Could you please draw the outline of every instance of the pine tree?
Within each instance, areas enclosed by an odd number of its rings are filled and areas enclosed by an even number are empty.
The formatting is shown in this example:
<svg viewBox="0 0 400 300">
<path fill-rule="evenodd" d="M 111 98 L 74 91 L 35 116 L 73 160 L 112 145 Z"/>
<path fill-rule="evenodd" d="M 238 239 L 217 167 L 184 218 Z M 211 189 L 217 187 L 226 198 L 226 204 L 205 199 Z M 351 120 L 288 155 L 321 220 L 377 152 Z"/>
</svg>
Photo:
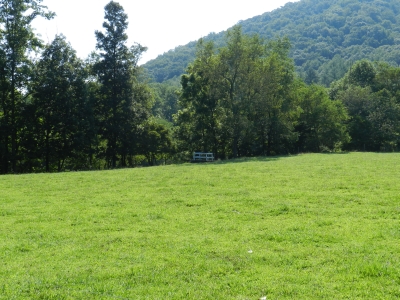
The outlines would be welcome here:
<svg viewBox="0 0 400 300">
<path fill-rule="evenodd" d="M 117 167 L 117 160 L 121 158 L 121 165 L 125 164 L 124 158 L 127 153 L 126 148 L 131 146 L 130 140 L 131 134 L 134 129 L 132 125 L 132 119 L 136 117 L 135 113 L 135 87 L 137 71 L 137 63 L 141 53 L 146 49 L 138 44 L 130 48 L 126 45 L 128 37 L 125 31 L 128 25 L 127 14 L 125 14 L 122 6 L 116 2 L 112 1 L 105 6 L 105 21 L 102 25 L 106 32 L 95 31 L 97 42 L 96 48 L 100 51 L 99 61 L 95 63 L 94 70 L 101 86 L 98 98 L 98 107 L 100 135 L 106 142 L 106 146 L 104 154 L 109 166 L 113 168 Z"/>
</svg>

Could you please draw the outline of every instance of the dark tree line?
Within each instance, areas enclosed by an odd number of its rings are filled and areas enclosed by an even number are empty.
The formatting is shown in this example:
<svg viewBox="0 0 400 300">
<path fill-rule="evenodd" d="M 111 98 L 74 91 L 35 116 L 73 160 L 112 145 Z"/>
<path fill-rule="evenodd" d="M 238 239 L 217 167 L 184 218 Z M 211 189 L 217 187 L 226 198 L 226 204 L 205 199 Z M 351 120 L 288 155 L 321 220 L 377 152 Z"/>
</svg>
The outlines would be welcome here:
<svg viewBox="0 0 400 300">
<path fill-rule="evenodd" d="M 124 167 L 137 163 L 134 157 L 139 154 L 150 158 L 148 162 L 152 163 L 156 154 L 165 150 L 165 145 L 171 144 L 169 135 L 166 136 L 166 127 L 151 118 L 152 94 L 148 86 L 139 80 L 141 70 L 137 63 L 145 48 L 138 44 L 128 47 L 126 31 L 128 24 L 128 18 L 121 5 L 113 1 L 106 5 L 103 31 L 96 31 L 97 49 L 86 61 L 80 60 L 64 36 L 58 35 L 49 45 L 43 45 L 35 35 L 31 27 L 31 22 L 37 17 L 53 18 L 54 14 L 41 4 L 41 0 L 0 0 L 0 173 L 43 172 L 83 169 Z M 35 51 L 41 54 L 37 60 L 31 54 Z"/>
</svg>

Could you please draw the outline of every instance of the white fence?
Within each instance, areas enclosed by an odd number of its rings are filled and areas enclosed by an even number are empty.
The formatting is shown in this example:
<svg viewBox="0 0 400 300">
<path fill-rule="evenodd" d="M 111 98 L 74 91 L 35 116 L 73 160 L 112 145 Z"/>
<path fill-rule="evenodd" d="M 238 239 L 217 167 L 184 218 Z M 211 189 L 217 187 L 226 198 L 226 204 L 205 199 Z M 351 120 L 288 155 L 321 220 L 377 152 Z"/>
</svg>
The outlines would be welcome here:
<svg viewBox="0 0 400 300">
<path fill-rule="evenodd" d="M 212 153 L 198 152 L 194 152 L 192 162 L 210 162 L 214 161 L 214 154 Z"/>
</svg>

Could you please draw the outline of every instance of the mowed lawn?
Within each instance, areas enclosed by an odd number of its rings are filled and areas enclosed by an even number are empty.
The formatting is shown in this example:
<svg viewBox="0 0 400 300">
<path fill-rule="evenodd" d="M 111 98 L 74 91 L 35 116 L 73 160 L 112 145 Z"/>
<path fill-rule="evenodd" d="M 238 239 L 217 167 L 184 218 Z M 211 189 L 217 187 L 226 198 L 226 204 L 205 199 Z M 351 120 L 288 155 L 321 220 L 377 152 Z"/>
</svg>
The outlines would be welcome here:
<svg viewBox="0 0 400 300">
<path fill-rule="evenodd" d="M 346 154 L 310 154 L 287 157 L 247 159 L 207 164 L 188 164 L 123 170 L 0 176 L 0 299 L 261 299 L 396 299 L 400 297 L 400 154 L 350 153 Z"/>
</svg>

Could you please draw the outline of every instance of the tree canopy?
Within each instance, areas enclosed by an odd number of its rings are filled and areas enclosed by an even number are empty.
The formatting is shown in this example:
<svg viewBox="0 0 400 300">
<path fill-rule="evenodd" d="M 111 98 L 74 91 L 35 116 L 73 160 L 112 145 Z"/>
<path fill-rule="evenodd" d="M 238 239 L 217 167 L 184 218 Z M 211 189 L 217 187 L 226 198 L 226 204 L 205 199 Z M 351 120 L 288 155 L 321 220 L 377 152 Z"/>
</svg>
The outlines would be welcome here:
<svg viewBox="0 0 400 300">
<path fill-rule="evenodd" d="M 363 59 L 385 61 L 392 65 L 397 66 L 400 62 L 400 25 L 399 21 L 400 7 L 400 2 L 395 0 L 373 0 L 369 1 L 355 0 L 303 0 L 293 3 L 288 3 L 283 7 L 240 22 L 244 34 L 258 34 L 261 38 L 272 39 L 278 36 L 283 37 L 288 37 L 292 45 L 289 55 L 294 60 L 297 72 L 304 78 L 312 71 L 318 76 L 318 82 L 326 86 L 342 77 L 351 63 Z M 196 50 L 196 42 L 191 42 L 186 45 L 178 47 L 148 62 L 144 66 L 155 81 L 159 82 L 181 75 L 190 62 L 194 61 Z M 204 41 L 213 41 L 217 47 L 223 46 L 225 42 L 224 37 L 225 31 L 217 34 L 213 33 L 205 37 Z"/>
<path fill-rule="evenodd" d="M 188 68 L 181 81 L 182 87 L 181 97 L 178 102 L 180 109 L 176 115 L 177 135 L 180 141 L 181 150 L 211 152 L 218 158 L 245 156 L 283 154 L 301 150 L 306 151 L 320 151 L 324 149 L 334 150 L 349 140 L 344 122 L 347 120 L 347 114 L 341 101 L 331 101 L 325 89 L 321 87 L 309 87 L 296 78 L 293 62 L 288 56 L 290 48 L 289 40 L 279 38 L 266 43 L 256 35 L 250 36 L 243 34 L 241 26 L 236 26 L 226 34 L 226 46 L 216 50 L 212 42 L 199 41 L 196 59 Z"/>
</svg>

